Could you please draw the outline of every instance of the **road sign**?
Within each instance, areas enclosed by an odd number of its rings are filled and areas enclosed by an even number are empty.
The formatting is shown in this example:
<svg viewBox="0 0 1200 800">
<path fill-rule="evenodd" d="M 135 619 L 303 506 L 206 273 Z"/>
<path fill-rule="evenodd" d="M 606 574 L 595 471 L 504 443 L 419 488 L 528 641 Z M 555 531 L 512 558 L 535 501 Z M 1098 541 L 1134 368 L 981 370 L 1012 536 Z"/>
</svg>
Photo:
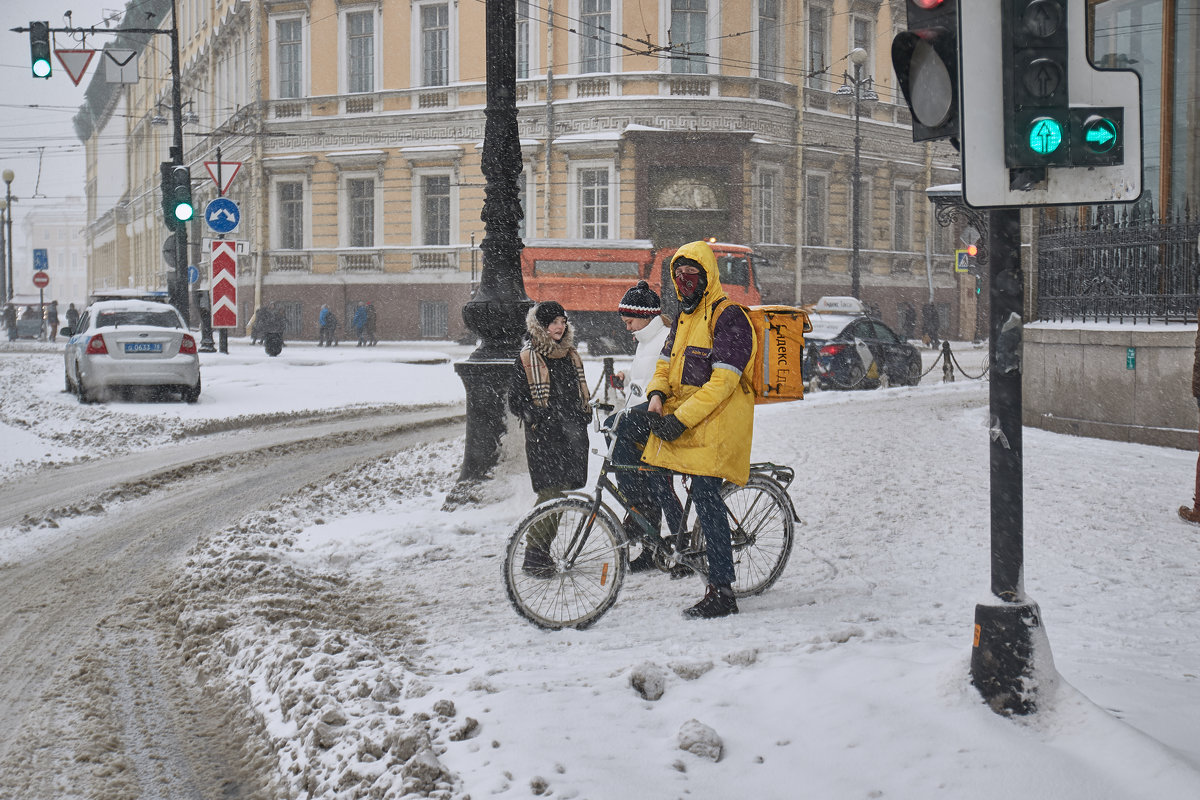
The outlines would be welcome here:
<svg viewBox="0 0 1200 800">
<path fill-rule="evenodd" d="M 74 84 L 78 86 L 96 52 L 94 49 L 56 49 L 55 54 L 64 67 Z"/>
<path fill-rule="evenodd" d="M 211 303 L 213 328 L 230 328 L 237 327 L 237 288 L 236 284 L 237 266 L 237 256 L 233 241 L 213 240 L 211 251 Z"/>
<path fill-rule="evenodd" d="M 163 259 L 167 267 L 174 269 L 176 256 L 176 243 L 175 234 L 173 233 L 165 238 L 162 248 L 162 253 Z"/>
<path fill-rule="evenodd" d="M 187 269 L 188 283 L 191 285 L 198 284 L 200 277 L 200 272 L 197 266 L 193 265 L 189 265 Z"/>
<path fill-rule="evenodd" d="M 34 273 L 33 278 L 33 285 L 38 288 L 41 289 L 45 288 L 50 283 L 49 275 L 45 272 L 39 271 Z"/>
<path fill-rule="evenodd" d="M 965 273 L 969 272 L 969 251 L 965 249 L 957 249 L 955 252 L 955 273 Z"/>
<path fill-rule="evenodd" d="M 235 230 L 240 220 L 240 211 L 236 203 L 228 198 L 218 197 L 208 203 L 205 209 L 205 221 L 209 228 L 219 234 L 225 234 Z"/>
<path fill-rule="evenodd" d="M 222 196 L 226 193 L 234 178 L 242 166 L 242 162 L 206 161 L 204 164 L 213 182 L 218 186 L 219 192 Z M 221 177 L 218 179 L 218 172 Z"/>
<path fill-rule="evenodd" d="M 33 251 L 33 267 L 35 271 L 46 271 L 49 269 L 48 258 L 48 249 L 36 248 Z"/>
</svg>

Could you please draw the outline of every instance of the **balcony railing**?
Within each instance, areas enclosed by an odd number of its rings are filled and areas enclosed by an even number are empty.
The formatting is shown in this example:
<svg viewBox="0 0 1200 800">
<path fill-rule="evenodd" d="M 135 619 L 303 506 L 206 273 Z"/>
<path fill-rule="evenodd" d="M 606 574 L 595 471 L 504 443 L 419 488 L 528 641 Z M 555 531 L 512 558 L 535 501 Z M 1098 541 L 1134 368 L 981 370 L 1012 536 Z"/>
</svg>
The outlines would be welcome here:
<svg viewBox="0 0 1200 800">
<path fill-rule="evenodd" d="M 311 272 L 312 259 L 310 253 L 270 253 L 270 271 L 275 272 Z"/>
<path fill-rule="evenodd" d="M 417 271 L 453 271 L 459 268 L 459 248 L 453 247 L 445 247 L 443 248 L 415 250 L 412 255 L 412 270 Z"/>
<path fill-rule="evenodd" d="M 1109 205 L 1089 211 L 1088 219 L 1042 224 L 1038 235 L 1037 318 L 1044 320 L 1183 322 L 1195 320 L 1200 299 L 1200 258 L 1197 254 L 1200 219 L 1186 211 L 1161 217 L 1129 211 L 1114 211 Z"/>
<path fill-rule="evenodd" d="M 382 271 L 382 263 L 381 254 L 377 251 L 369 252 L 338 252 L 338 269 L 346 272 L 375 272 Z"/>
</svg>

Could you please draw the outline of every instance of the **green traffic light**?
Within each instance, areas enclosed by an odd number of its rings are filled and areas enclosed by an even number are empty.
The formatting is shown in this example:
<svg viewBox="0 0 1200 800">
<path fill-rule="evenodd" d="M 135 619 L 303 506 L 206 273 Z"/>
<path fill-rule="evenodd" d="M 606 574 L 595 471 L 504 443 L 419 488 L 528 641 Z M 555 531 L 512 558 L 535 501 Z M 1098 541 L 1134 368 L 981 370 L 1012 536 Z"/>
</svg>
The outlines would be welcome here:
<svg viewBox="0 0 1200 800">
<path fill-rule="evenodd" d="M 1117 126 L 1113 120 L 1098 116 L 1091 116 L 1084 122 L 1084 141 L 1087 148 L 1096 153 L 1105 153 L 1111 151 L 1117 143 Z"/>
<path fill-rule="evenodd" d="M 178 203 L 174 209 L 174 216 L 180 221 L 185 222 L 190 220 L 194 214 L 194 210 L 193 206 L 187 203 Z"/>
<path fill-rule="evenodd" d="M 38 59 L 33 62 L 32 67 L 33 76 L 40 78 L 46 78 L 50 76 L 52 70 L 50 62 L 46 59 Z"/>
<path fill-rule="evenodd" d="M 1061 124 L 1055 119 L 1048 117 L 1038 117 L 1032 121 L 1027 139 L 1029 147 L 1034 153 L 1045 156 L 1054 153 L 1062 143 L 1063 131 Z"/>
</svg>

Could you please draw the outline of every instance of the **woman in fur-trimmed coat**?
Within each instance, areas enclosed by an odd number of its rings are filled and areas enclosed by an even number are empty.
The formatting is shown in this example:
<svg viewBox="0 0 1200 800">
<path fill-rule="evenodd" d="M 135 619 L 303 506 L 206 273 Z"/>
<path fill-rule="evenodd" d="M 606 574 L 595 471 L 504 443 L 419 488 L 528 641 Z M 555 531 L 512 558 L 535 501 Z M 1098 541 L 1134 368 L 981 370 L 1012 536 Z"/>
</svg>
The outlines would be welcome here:
<svg viewBox="0 0 1200 800">
<path fill-rule="evenodd" d="M 573 332 L 561 303 L 546 301 L 531 307 L 526 319 L 528 337 L 516 362 L 508 401 L 511 411 L 522 420 L 525 427 L 525 445 L 532 487 L 539 502 L 586 485 L 589 447 L 587 428 L 591 418 L 588 402 L 589 392 L 580 356 L 574 347 Z"/>
</svg>

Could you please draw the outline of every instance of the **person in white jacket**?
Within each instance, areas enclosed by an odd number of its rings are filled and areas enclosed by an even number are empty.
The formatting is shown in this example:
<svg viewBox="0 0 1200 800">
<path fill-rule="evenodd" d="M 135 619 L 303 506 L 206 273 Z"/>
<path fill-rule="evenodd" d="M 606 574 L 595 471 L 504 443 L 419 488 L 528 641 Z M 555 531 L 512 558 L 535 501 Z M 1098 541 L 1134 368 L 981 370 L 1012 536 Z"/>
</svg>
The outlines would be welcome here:
<svg viewBox="0 0 1200 800">
<path fill-rule="evenodd" d="M 657 361 L 670 330 L 670 326 L 661 315 L 660 297 L 649 287 L 647 281 L 640 281 L 637 286 L 627 291 L 618 307 L 618 312 L 626 328 L 637 342 L 636 352 L 628 370 L 617 373 L 623 384 L 626 395 L 625 405 L 636 405 L 646 401 L 645 394 L 646 387 L 653 376 Z"/>
<path fill-rule="evenodd" d="M 645 393 L 670 330 L 670 325 L 661 315 L 660 298 L 645 281 L 641 281 L 626 292 L 618 307 L 618 312 L 627 329 L 638 343 L 633 361 L 627 371 L 616 373 L 623 383 L 626 395 L 625 406 L 635 413 L 622 420 L 614 453 L 614 464 L 637 464 L 649 433 Z M 669 530 L 674 532 L 682 516 L 682 509 L 669 475 L 641 475 L 621 471 L 617 481 L 641 510 L 652 525 L 658 527 L 665 511 Z M 645 550 L 629 564 L 632 572 L 654 569 L 654 564 L 649 552 Z M 632 532 L 638 528 L 631 519 L 625 519 L 625 526 Z"/>
</svg>

